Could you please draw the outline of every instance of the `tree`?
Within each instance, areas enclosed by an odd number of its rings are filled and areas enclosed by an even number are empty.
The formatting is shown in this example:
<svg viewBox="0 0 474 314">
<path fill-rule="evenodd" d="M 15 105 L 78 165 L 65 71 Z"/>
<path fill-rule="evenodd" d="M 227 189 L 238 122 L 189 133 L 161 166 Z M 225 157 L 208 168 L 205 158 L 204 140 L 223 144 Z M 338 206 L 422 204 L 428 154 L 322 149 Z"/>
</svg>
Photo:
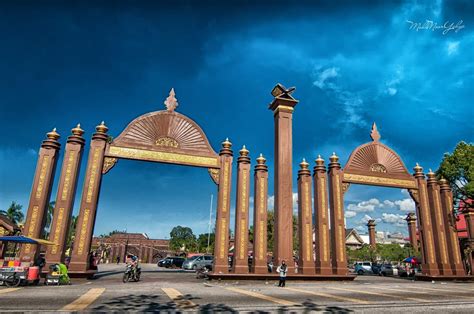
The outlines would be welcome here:
<svg viewBox="0 0 474 314">
<path fill-rule="evenodd" d="M 267 214 L 267 249 L 270 251 L 274 250 L 273 249 L 274 237 L 274 212 L 273 210 L 269 210 Z M 293 215 L 293 246 L 294 250 L 298 250 L 299 245 L 298 234 L 298 220 L 296 215 Z M 251 229 L 252 233 L 252 241 L 253 239 L 253 229 Z"/>
<path fill-rule="evenodd" d="M 67 246 L 66 244 L 67 250 L 65 250 L 70 252 L 72 248 L 75 235 L 76 228 L 78 219 L 78 216 L 74 216 L 74 214 L 71 219 L 70 225 L 67 237 Z"/>
<path fill-rule="evenodd" d="M 15 203 L 17 202 L 12 201 L 12 202 L 8 209 L 6 210 L 0 210 L 0 214 L 4 215 L 14 223 L 17 224 L 22 222 L 24 218 L 24 215 L 22 211 L 22 205 Z"/>
<path fill-rule="evenodd" d="M 210 253 L 214 252 L 215 234 L 215 232 L 213 232 L 209 234 L 209 250 L 208 247 L 208 233 L 200 234 L 198 237 L 197 242 L 197 246 L 198 252 L 205 253 Z"/>
<path fill-rule="evenodd" d="M 187 227 L 177 226 L 172 229 L 170 233 L 170 240 L 169 244 L 171 249 L 177 251 L 184 250 L 185 252 L 192 251 L 197 249 L 197 242 L 196 237 L 193 233 L 191 228 Z"/>
<path fill-rule="evenodd" d="M 448 182 L 453 192 L 453 200 L 455 208 L 457 212 L 467 208 L 474 208 L 474 145 L 461 141 L 456 146 L 452 154 L 445 153 L 439 168 L 436 172 L 438 178 L 445 178 Z"/>
</svg>

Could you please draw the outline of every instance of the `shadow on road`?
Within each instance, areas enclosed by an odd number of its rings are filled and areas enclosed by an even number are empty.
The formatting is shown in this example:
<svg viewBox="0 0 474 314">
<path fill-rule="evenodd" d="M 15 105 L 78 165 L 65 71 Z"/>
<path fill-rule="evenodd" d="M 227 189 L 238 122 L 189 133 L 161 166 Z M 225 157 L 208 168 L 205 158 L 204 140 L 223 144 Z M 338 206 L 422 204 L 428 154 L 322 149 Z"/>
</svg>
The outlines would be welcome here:
<svg viewBox="0 0 474 314">
<path fill-rule="evenodd" d="M 156 295 L 129 295 L 112 299 L 93 308 L 93 310 L 98 311 L 131 311 L 150 312 L 164 310 L 177 310 L 176 304 L 172 301 L 163 300 L 163 297 Z"/>
</svg>

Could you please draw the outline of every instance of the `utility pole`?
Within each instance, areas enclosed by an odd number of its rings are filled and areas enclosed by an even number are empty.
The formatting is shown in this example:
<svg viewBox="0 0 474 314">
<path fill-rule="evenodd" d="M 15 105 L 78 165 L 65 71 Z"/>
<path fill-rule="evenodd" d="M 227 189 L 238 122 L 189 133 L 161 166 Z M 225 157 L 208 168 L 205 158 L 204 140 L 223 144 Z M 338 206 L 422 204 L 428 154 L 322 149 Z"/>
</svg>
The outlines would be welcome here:
<svg viewBox="0 0 474 314">
<path fill-rule="evenodd" d="M 206 253 L 209 253 L 210 239 L 210 235 L 212 220 L 212 208 L 213 198 L 213 194 L 211 194 L 210 211 L 209 221 L 208 228 L 208 239 Z"/>
</svg>

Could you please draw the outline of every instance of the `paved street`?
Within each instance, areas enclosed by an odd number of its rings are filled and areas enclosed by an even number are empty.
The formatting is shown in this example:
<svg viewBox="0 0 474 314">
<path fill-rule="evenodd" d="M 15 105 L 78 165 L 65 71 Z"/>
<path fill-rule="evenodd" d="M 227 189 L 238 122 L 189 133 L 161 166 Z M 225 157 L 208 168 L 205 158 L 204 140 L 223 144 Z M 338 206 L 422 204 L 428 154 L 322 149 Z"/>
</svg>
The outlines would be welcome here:
<svg viewBox="0 0 474 314">
<path fill-rule="evenodd" d="M 410 280 L 372 276 L 360 276 L 353 282 L 288 282 L 286 288 L 275 287 L 275 282 L 219 282 L 215 281 L 209 282 L 196 278 L 194 273 L 177 270 L 157 270 L 156 265 L 143 265 L 142 281 L 138 282 L 122 283 L 123 264 L 121 265 L 106 265 L 102 267 L 97 279 L 91 280 L 74 279 L 72 285 L 56 287 L 47 286 L 14 288 L 0 287 L 0 311 L 80 311 L 163 311 L 172 312 L 195 311 L 220 311 L 231 312 L 235 311 L 258 312 L 281 311 L 304 312 L 344 312 L 377 313 L 381 312 L 400 313 L 413 312 L 474 313 L 474 283 L 414 282 Z"/>
</svg>

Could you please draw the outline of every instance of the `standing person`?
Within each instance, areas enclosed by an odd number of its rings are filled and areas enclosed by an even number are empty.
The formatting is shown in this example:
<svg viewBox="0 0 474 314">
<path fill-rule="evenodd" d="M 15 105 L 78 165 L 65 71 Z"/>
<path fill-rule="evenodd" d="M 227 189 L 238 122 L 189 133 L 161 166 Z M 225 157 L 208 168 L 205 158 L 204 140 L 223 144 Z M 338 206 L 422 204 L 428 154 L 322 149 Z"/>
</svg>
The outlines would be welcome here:
<svg viewBox="0 0 474 314">
<path fill-rule="evenodd" d="M 45 257 L 45 253 L 41 252 L 37 257 L 35 261 L 33 266 L 38 266 L 39 268 L 39 273 L 41 276 L 42 269 L 45 265 L 46 264 Z"/>
<path fill-rule="evenodd" d="M 118 256 L 117 255 L 116 260 L 117 266 L 120 262 L 120 256 Z"/>
<path fill-rule="evenodd" d="M 285 284 L 286 276 L 288 269 L 284 259 L 281 265 L 279 265 L 277 269 L 277 273 L 279 273 L 279 287 L 285 287 Z"/>
</svg>

